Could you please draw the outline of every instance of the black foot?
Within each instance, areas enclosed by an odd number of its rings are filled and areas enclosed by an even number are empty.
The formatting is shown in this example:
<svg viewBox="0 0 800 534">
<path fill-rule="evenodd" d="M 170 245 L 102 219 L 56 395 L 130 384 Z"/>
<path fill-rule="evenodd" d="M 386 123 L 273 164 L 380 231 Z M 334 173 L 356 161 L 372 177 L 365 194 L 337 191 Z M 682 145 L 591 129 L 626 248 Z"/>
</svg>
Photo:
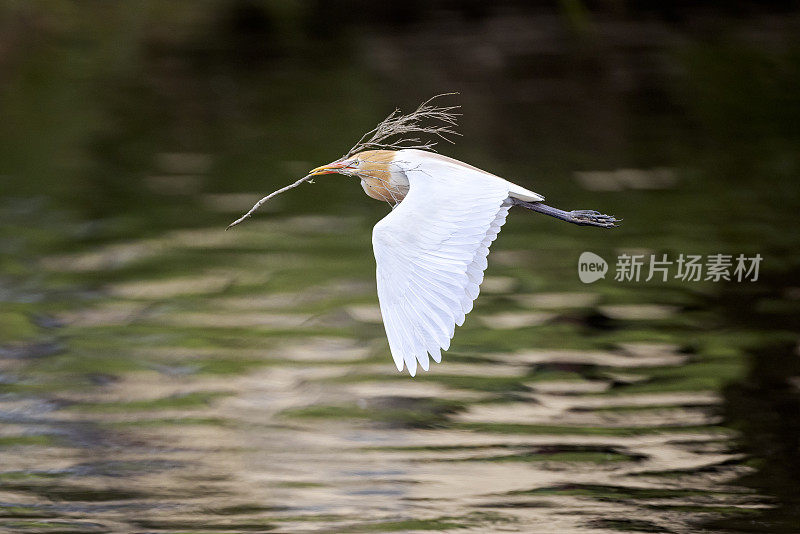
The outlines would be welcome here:
<svg viewBox="0 0 800 534">
<path fill-rule="evenodd" d="M 614 228 L 619 226 L 617 223 L 622 220 L 609 215 L 601 214 L 600 212 L 592 210 L 574 210 L 569 213 L 572 223 L 579 225 L 595 226 L 605 228 Z"/>
</svg>

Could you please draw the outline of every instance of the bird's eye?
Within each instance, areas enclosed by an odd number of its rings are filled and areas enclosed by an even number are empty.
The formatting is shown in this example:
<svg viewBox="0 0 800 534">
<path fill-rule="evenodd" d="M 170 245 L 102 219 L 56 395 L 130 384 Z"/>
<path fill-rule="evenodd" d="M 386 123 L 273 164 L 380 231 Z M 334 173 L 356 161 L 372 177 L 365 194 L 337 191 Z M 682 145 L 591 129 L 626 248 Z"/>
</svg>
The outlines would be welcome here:
<svg viewBox="0 0 800 534">
<path fill-rule="evenodd" d="M 348 168 L 358 168 L 359 164 L 359 161 L 357 160 L 353 160 L 349 163 Z"/>
</svg>

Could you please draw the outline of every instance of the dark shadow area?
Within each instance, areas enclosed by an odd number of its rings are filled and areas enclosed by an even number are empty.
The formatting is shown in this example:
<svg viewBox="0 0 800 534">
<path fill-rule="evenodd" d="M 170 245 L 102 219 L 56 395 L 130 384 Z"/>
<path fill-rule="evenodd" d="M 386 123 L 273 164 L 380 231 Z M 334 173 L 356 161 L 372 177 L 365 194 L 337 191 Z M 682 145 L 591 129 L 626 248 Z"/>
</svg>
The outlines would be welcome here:
<svg viewBox="0 0 800 534">
<path fill-rule="evenodd" d="M 800 355 L 794 335 L 800 328 L 800 316 L 795 284 L 800 277 L 800 270 L 795 269 L 785 272 L 768 272 L 757 286 L 729 286 L 723 294 L 724 312 L 732 324 L 758 326 L 763 342 L 757 342 L 747 353 L 749 369 L 745 378 L 725 387 L 723 411 L 726 424 L 740 432 L 735 448 L 747 456 L 746 464 L 754 470 L 739 479 L 738 483 L 774 500 L 770 508 L 740 518 L 732 517 L 712 522 L 707 526 L 733 532 L 762 533 L 795 533 L 800 522 Z"/>
</svg>

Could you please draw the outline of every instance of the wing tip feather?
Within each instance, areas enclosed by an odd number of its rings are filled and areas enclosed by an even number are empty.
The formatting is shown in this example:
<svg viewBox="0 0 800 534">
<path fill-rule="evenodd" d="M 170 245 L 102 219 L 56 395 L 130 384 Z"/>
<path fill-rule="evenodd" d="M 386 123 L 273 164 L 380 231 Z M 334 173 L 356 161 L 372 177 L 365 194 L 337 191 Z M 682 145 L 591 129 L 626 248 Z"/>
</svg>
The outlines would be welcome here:
<svg viewBox="0 0 800 534">
<path fill-rule="evenodd" d="M 386 305 L 390 320 L 384 319 L 392 355 L 399 372 L 405 367 L 410 377 L 415 377 L 418 367 L 428 372 L 431 358 L 436 364 L 441 362 L 443 352 L 449 349 L 456 325 L 462 326 L 480 291 L 490 247 L 506 220 L 511 203 L 508 196 L 514 192 L 502 186 L 489 191 L 482 190 L 479 197 L 464 195 L 452 202 L 480 201 L 481 207 L 468 212 L 458 211 L 458 203 L 450 207 L 457 212 L 452 217 L 441 220 L 441 224 L 425 228 L 438 228 L 439 232 L 427 229 L 419 246 L 429 250 L 417 251 L 406 246 L 420 241 L 405 242 L 395 239 L 382 239 L 393 233 L 408 231 L 404 219 L 414 212 L 412 206 L 414 199 L 433 198 L 423 189 L 415 188 L 412 180 L 411 191 L 399 209 L 394 211 L 374 226 L 373 242 L 378 270 L 378 293 L 382 308 Z M 412 272 L 406 284 L 416 285 L 409 299 L 402 287 L 403 275 L 397 275 L 409 266 Z M 430 296 L 425 277 L 433 277 L 435 298 Z M 459 234 L 451 240 L 445 235 L 454 231 Z M 425 316 L 423 312 L 436 314 L 436 318 Z M 418 252 L 425 252 L 425 261 L 419 256 Z M 427 188 L 433 182 L 425 182 Z M 446 292 L 453 296 L 448 300 Z M 478 224 L 476 220 L 486 217 Z"/>
</svg>

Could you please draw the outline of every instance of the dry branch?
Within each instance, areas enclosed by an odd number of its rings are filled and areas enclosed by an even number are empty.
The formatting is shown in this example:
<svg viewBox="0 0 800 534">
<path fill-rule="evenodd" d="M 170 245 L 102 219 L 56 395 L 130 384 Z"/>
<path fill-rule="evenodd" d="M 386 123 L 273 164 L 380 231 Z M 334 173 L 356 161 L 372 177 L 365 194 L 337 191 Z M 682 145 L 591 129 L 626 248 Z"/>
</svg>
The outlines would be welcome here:
<svg viewBox="0 0 800 534">
<path fill-rule="evenodd" d="M 391 113 L 373 129 L 365 133 L 359 140 L 340 160 L 348 158 L 362 151 L 375 149 L 396 150 L 413 148 L 427 150 L 434 150 L 436 137 L 452 144 L 453 142 L 448 135 L 461 135 L 453 129 L 457 124 L 457 119 L 460 114 L 454 112 L 461 106 L 437 106 L 430 104 L 436 99 L 443 96 L 455 95 L 459 93 L 446 93 L 432 97 L 421 104 L 413 112 L 404 115 L 398 108 Z M 307 175 L 294 183 L 271 193 L 258 201 L 248 212 L 228 226 L 226 230 L 239 224 L 249 217 L 266 202 L 275 196 L 313 179 L 313 175 Z M 425 140 L 418 136 L 425 133 L 434 139 Z"/>
<path fill-rule="evenodd" d="M 304 182 L 314 179 L 312 175 L 306 175 L 306 176 L 297 181 L 292 184 L 273 192 L 259 200 L 247 213 L 229 225 L 226 229 L 227 230 L 239 224 L 251 216 L 251 214 L 263 205 L 268 200 L 286 191 L 297 187 Z"/>
<path fill-rule="evenodd" d="M 454 95 L 458 93 L 447 93 L 434 96 L 424 102 L 413 112 L 403 115 L 400 110 L 396 109 L 391 113 L 373 129 L 365 133 L 359 140 L 343 157 L 344 159 L 364 150 L 373 149 L 383 149 L 398 150 L 404 148 L 412 148 L 432 150 L 437 143 L 433 140 L 423 141 L 418 137 L 402 137 L 390 142 L 390 138 L 412 134 L 427 134 L 444 140 L 452 144 L 454 142 L 446 136 L 451 135 L 462 135 L 452 129 L 457 125 L 457 119 L 460 114 L 453 112 L 461 106 L 450 106 L 442 107 L 431 105 L 432 101 L 443 96 Z M 430 121 L 434 124 L 425 125 L 425 121 Z"/>
</svg>

